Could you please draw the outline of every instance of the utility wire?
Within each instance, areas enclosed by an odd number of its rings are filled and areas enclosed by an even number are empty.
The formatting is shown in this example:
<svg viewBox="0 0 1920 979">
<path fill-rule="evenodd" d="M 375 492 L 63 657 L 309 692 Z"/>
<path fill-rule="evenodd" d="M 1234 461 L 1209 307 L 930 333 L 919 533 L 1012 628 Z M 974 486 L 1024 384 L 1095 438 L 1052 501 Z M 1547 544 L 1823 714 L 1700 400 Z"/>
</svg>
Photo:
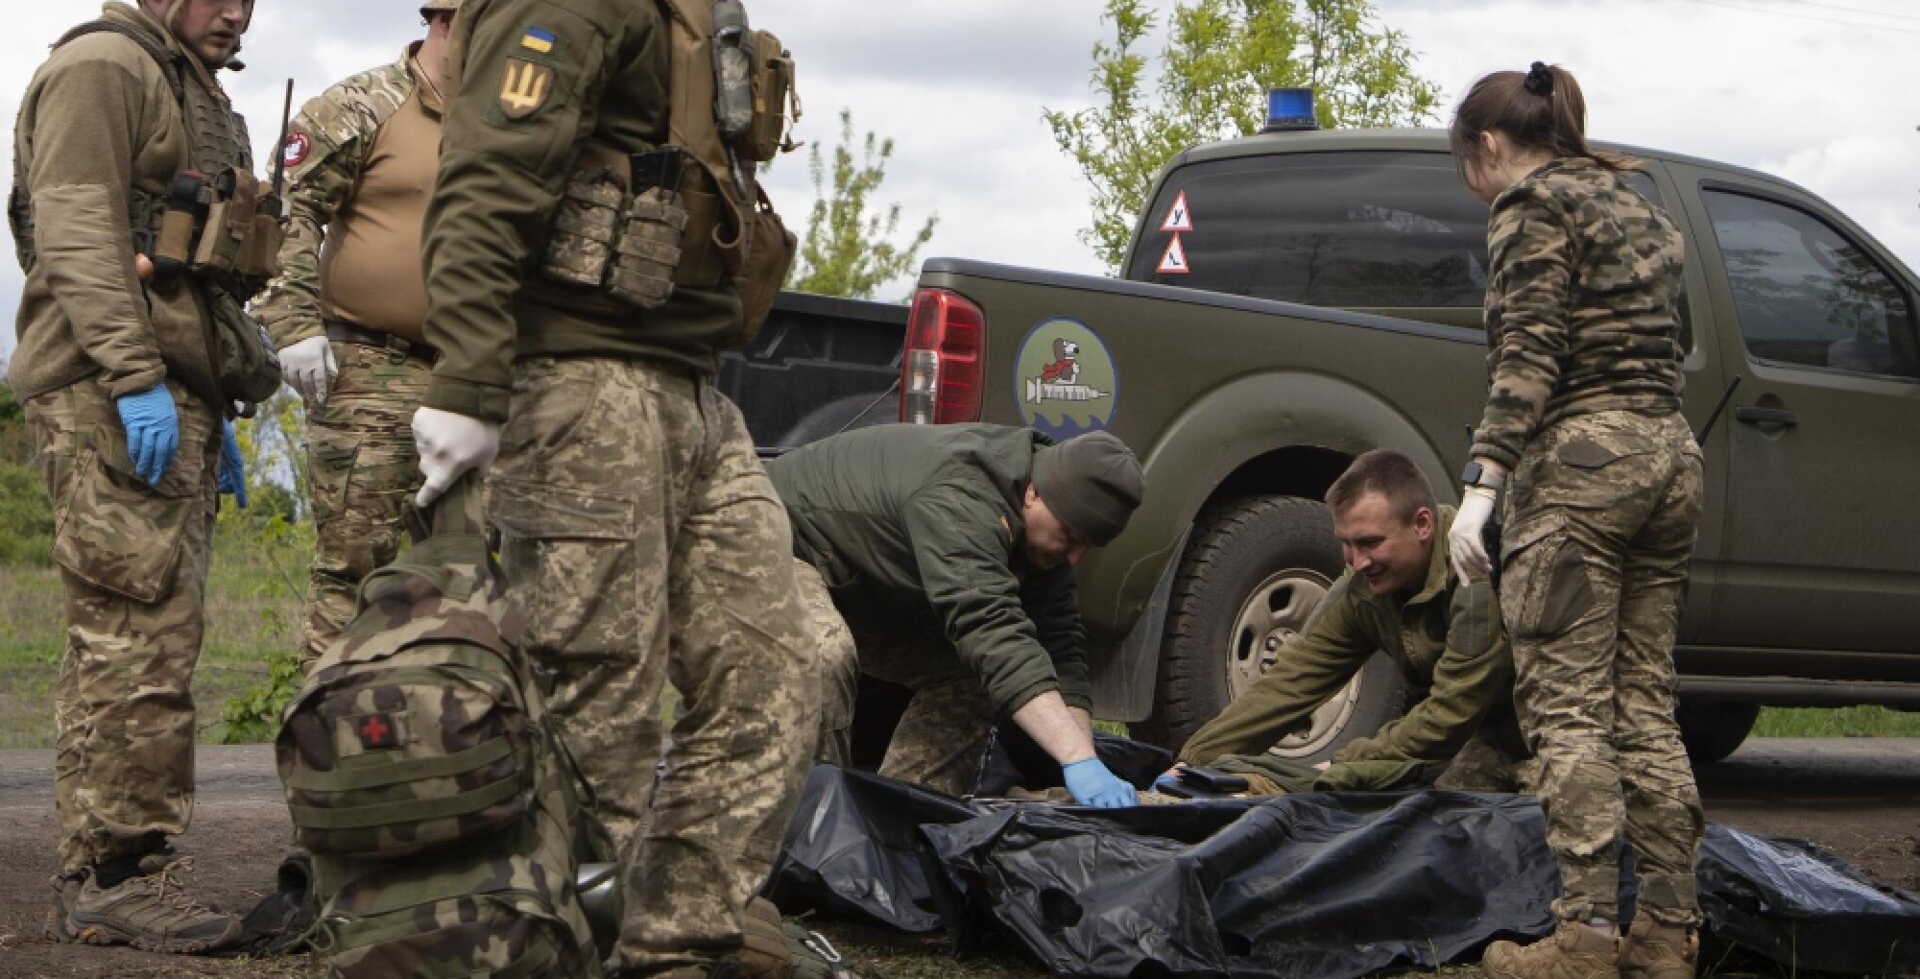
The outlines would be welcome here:
<svg viewBox="0 0 1920 979">
<path fill-rule="evenodd" d="M 1862 14 L 1877 17 L 1920 23 L 1920 16 L 1870 9 L 1815 2 L 1815 0 L 1774 0 L 1774 2 L 1792 4 L 1819 9 Z"/>
<path fill-rule="evenodd" d="M 1752 13 L 1757 13 L 1887 32 L 1909 34 L 1920 34 L 1920 29 L 1896 27 L 1882 24 L 1870 24 L 1858 21 L 1826 17 L 1810 14 L 1778 10 L 1773 10 L 1717 0 L 1686 0 L 1693 3 Z"/>
</svg>

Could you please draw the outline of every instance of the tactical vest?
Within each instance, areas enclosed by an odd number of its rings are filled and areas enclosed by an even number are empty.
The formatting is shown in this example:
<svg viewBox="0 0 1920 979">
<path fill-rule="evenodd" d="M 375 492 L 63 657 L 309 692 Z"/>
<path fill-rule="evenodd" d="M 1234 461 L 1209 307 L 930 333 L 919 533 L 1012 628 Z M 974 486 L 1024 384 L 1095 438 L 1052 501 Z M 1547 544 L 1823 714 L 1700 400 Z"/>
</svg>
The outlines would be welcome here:
<svg viewBox="0 0 1920 979">
<path fill-rule="evenodd" d="M 204 84 L 187 85 L 187 54 L 168 50 L 146 33 L 113 21 L 99 20 L 76 26 L 52 45 L 55 50 L 83 37 L 99 33 L 113 33 L 131 40 L 152 58 L 168 82 L 189 135 L 189 157 L 180 169 L 214 176 L 231 170 L 252 173 L 250 138 L 243 118 Z M 13 191 L 9 209 L 24 268 L 32 262 L 32 217 L 25 162 L 16 158 Z M 166 198 L 130 187 L 130 222 L 135 232 L 148 246 L 159 231 L 168 205 Z"/>
<path fill-rule="evenodd" d="M 792 57 L 774 34 L 749 30 L 741 0 L 656 0 L 670 29 L 669 142 L 659 151 L 630 156 L 617 149 L 591 142 L 585 147 L 552 218 L 540 268 L 546 282 L 587 288 L 566 291 L 565 305 L 600 315 L 616 316 L 663 305 L 677 286 L 704 289 L 728 286 L 740 295 L 744 319 L 734 345 L 744 344 L 759 330 L 793 262 L 796 244 L 756 180 L 756 165 L 797 147 L 787 136 L 788 123 L 800 117 Z"/>
<path fill-rule="evenodd" d="M 250 137 L 242 117 L 213 88 L 210 79 L 188 84 L 189 55 L 169 50 L 145 32 L 106 19 L 76 26 L 53 45 L 55 50 L 77 39 L 97 33 L 111 33 L 130 39 L 152 58 L 168 82 L 189 135 L 189 154 L 165 197 L 129 187 L 129 221 L 136 251 L 155 262 L 154 287 L 168 292 L 188 275 L 208 286 L 207 300 L 212 323 L 208 345 L 224 396 L 245 416 L 279 389 L 281 378 L 271 343 L 241 307 L 277 273 L 277 257 L 283 237 L 278 200 L 253 177 Z M 36 261 L 33 218 L 26 164 L 16 157 L 8 213 L 22 270 L 30 272 Z"/>
</svg>

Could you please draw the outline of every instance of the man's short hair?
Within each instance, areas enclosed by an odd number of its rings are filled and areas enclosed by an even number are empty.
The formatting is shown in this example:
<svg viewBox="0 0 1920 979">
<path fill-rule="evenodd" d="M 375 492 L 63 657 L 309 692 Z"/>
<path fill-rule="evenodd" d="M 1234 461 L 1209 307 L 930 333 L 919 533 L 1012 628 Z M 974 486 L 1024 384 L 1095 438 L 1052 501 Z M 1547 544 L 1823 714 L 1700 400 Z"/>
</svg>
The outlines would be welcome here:
<svg viewBox="0 0 1920 979">
<path fill-rule="evenodd" d="M 1369 493 L 1379 493 L 1387 499 L 1394 514 L 1403 521 L 1410 523 L 1420 508 L 1435 509 L 1436 501 L 1431 484 L 1417 465 L 1406 455 L 1390 449 L 1377 449 L 1361 454 L 1326 492 L 1325 501 L 1335 516 L 1347 512 Z"/>
</svg>

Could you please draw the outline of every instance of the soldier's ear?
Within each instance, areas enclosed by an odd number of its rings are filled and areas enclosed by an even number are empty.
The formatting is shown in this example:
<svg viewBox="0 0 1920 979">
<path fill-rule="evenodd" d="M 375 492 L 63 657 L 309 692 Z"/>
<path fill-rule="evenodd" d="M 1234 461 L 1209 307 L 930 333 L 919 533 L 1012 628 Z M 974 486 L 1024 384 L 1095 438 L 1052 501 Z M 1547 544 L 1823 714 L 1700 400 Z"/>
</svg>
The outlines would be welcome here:
<svg viewBox="0 0 1920 979">
<path fill-rule="evenodd" d="M 1437 524 L 1433 509 L 1423 506 L 1417 509 L 1413 517 L 1412 522 L 1417 538 L 1424 542 L 1433 538 Z"/>
</svg>

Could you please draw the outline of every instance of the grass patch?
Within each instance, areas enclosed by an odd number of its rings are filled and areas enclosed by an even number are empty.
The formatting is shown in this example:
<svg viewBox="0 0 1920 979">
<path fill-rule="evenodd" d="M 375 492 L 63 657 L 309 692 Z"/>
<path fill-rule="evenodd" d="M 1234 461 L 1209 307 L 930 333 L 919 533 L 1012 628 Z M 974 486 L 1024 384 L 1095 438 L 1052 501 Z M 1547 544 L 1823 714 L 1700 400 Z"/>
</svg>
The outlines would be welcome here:
<svg viewBox="0 0 1920 979">
<path fill-rule="evenodd" d="M 292 655 L 298 641 L 303 592 L 311 550 L 302 540 L 272 547 L 218 536 L 207 588 L 207 629 L 193 687 L 203 738 L 220 718 L 228 700 L 267 681 L 269 657 L 277 650 Z M 57 679 L 65 638 L 63 592 L 58 571 L 49 567 L 0 566 L 0 749 L 52 747 L 53 737 L 51 691 Z"/>
<path fill-rule="evenodd" d="M 1902 712 L 1879 706 L 1856 706 L 1843 708 L 1765 708 L 1752 733 L 1754 737 L 1920 737 L 1920 712 Z"/>
</svg>

